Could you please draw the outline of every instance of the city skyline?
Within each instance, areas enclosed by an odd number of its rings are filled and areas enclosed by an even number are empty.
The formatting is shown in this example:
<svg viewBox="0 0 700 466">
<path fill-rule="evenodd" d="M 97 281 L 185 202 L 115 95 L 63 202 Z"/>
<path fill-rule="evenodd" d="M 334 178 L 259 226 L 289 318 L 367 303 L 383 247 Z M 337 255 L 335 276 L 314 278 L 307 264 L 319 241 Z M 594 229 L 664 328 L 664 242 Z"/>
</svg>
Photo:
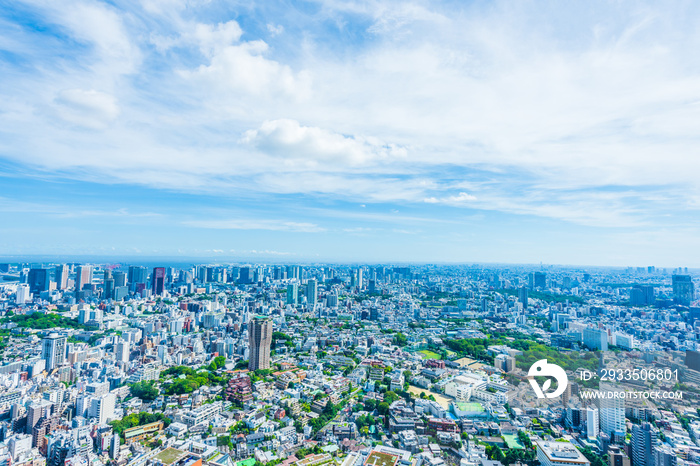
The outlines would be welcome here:
<svg viewBox="0 0 700 466">
<path fill-rule="evenodd" d="M 700 38 L 691 21 L 700 15 L 697 5 L 677 3 L 663 5 L 594 3 L 585 5 L 482 3 L 307 2 L 294 5 L 153 1 L 138 5 L 120 2 L 15 2 L 0 11 L 0 69 L 3 75 L 0 103 L 0 254 L 208 257 L 268 256 L 284 260 L 545 263 L 595 265 L 700 266 L 696 126 L 700 88 L 697 48 Z"/>
</svg>

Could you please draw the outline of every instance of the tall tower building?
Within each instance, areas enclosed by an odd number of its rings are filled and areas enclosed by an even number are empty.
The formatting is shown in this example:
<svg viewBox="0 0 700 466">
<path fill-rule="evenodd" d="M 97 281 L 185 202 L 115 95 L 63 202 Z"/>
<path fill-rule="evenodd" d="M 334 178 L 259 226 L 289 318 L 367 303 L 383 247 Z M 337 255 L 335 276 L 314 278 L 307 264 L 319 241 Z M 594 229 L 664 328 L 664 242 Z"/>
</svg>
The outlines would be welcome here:
<svg viewBox="0 0 700 466">
<path fill-rule="evenodd" d="M 42 359 L 44 359 L 46 363 L 46 370 L 49 371 L 61 365 L 65 362 L 67 338 L 56 333 L 51 333 L 42 340 Z"/>
<path fill-rule="evenodd" d="M 145 288 L 147 280 L 147 268 L 140 266 L 130 266 L 128 270 L 128 280 L 129 286 L 131 291 L 139 291 Z"/>
<path fill-rule="evenodd" d="M 270 355 L 273 329 L 271 318 L 256 316 L 249 321 L 248 332 L 250 349 L 249 362 L 249 370 L 266 369 L 270 369 Z"/>
<path fill-rule="evenodd" d="M 611 396 L 609 397 L 599 399 L 600 406 L 599 413 L 601 430 L 612 437 L 616 433 L 621 433 L 623 436 L 626 431 L 625 418 L 625 404 L 623 398 L 615 398 Z M 602 391 L 606 390 L 612 393 L 612 388 L 609 387 L 605 388 L 601 385 L 600 390 Z"/>
<path fill-rule="evenodd" d="M 28 278 L 27 282 L 30 288 L 30 292 L 33 293 L 38 294 L 44 291 L 48 291 L 50 286 L 49 270 L 44 268 L 31 268 L 28 274 Z"/>
<path fill-rule="evenodd" d="M 68 265 L 64 264 L 63 265 L 59 265 L 55 267 L 55 280 L 57 285 L 57 289 L 62 290 L 66 290 L 68 282 L 69 269 Z"/>
<path fill-rule="evenodd" d="M 641 425 L 633 425 L 632 430 L 632 438 L 631 442 L 632 446 L 632 459 L 635 466 L 654 466 L 654 450 L 657 445 L 657 436 L 656 429 L 648 423 L 644 423 Z"/>
<path fill-rule="evenodd" d="M 587 439 L 597 439 L 599 435 L 600 430 L 599 425 L 599 411 L 596 407 L 589 406 L 586 410 Z"/>
<path fill-rule="evenodd" d="M 115 353 L 116 361 L 126 363 L 129 361 L 130 351 L 130 346 L 129 342 L 124 340 L 120 340 L 115 347 Z"/>
<path fill-rule="evenodd" d="M 85 285 L 92 283 L 92 275 L 93 273 L 92 266 L 86 265 L 78 265 L 76 269 L 75 290 L 78 291 L 82 290 Z"/>
<path fill-rule="evenodd" d="M 306 293 L 307 299 L 307 306 L 310 310 L 314 310 L 316 306 L 318 293 L 317 284 L 316 280 L 310 279 L 307 283 Z"/>
<path fill-rule="evenodd" d="M 164 291 L 166 272 L 164 267 L 154 267 L 152 275 L 152 293 L 155 295 L 162 295 Z"/>
<path fill-rule="evenodd" d="M 521 287 L 519 290 L 519 300 L 522 304 L 523 305 L 523 309 L 527 310 L 528 306 L 528 291 L 526 287 Z"/>
<path fill-rule="evenodd" d="M 674 275 L 672 277 L 672 284 L 674 300 L 675 303 L 685 305 L 689 305 L 694 299 L 694 284 L 690 275 Z"/>
<path fill-rule="evenodd" d="M 298 284 L 296 283 L 289 283 L 287 287 L 287 295 L 286 302 L 287 304 L 296 305 L 298 302 Z"/>
</svg>

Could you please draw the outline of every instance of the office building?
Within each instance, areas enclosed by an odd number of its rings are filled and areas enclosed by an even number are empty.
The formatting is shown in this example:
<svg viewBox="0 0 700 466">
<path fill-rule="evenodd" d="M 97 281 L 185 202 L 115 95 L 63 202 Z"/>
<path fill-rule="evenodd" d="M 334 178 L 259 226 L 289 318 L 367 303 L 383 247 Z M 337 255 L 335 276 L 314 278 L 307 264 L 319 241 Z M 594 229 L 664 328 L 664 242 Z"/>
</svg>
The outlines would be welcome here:
<svg viewBox="0 0 700 466">
<path fill-rule="evenodd" d="M 78 291 L 83 290 L 84 286 L 92 284 L 93 270 L 92 266 L 88 265 L 80 265 L 76 267 L 75 290 Z"/>
<path fill-rule="evenodd" d="M 308 309 L 313 310 L 316 308 L 318 296 L 317 281 L 311 278 L 307 283 L 306 289 L 307 307 Z"/>
<path fill-rule="evenodd" d="M 56 286 L 58 290 L 63 290 L 67 289 L 68 285 L 68 281 L 69 269 L 68 265 L 64 264 L 63 265 L 59 265 L 55 267 L 55 276 Z"/>
<path fill-rule="evenodd" d="M 522 304 L 524 309 L 526 310 L 528 306 L 528 291 L 526 287 L 523 287 L 519 289 L 519 300 Z"/>
<path fill-rule="evenodd" d="M 588 349 L 595 350 L 608 351 L 608 335 L 606 331 L 602 329 L 589 328 L 584 328 L 582 335 L 583 339 L 583 343 Z"/>
<path fill-rule="evenodd" d="M 165 277 L 166 275 L 164 267 L 154 267 L 152 275 L 152 291 L 153 295 L 162 295 L 164 291 L 165 285 Z"/>
<path fill-rule="evenodd" d="M 537 440 L 535 444 L 537 452 L 537 459 L 542 466 L 590 466 L 590 463 L 584 455 L 573 445 L 567 441 L 563 442 L 555 441 L 543 441 Z"/>
<path fill-rule="evenodd" d="M 33 268 L 29 270 L 28 276 L 27 283 L 30 289 L 30 293 L 39 294 L 50 289 L 50 285 L 49 270 L 44 268 Z"/>
<path fill-rule="evenodd" d="M 255 317 L 249 322 L 248 331 L 249 343 L 250 347 L 249 362 L 249 370 L 266 369 L 270 369 L 270 356 L 273 328 L 271 319 L 263 317 Z"/>
<path fill-rule="evenodd" d="M 632 425 L 632 437 L 631 441 L 632 451 L 632 458 L 634 466 L 654 466 L 654 458 L 655 448 L 658 444 L 656 428 L 646 422 L 640 425 Z"/>
<path fill-rule="evenodd" d="M 56 333 L 52 332 L 42 340 L 42 357 L 45 361 L 47 371 L 50 371 L 64 363 L 66 355 L 66 346 L 67 338 Z"/>
<path fill-rule="evenodd" d="M 128 286 L 132 292 L 139 292 L 139 293 L 145 289 L 147 280 L 147 268 L 140 266 L 130 266 L 128 270 Z"/>
<path fill-rule="evenodd" d="M 674 301 L 676 304 L 689 305 L 694 299 L 694 283 L 693 283 L 690 275 L 674 275 L 672 277 L 672 284 Z"/>
<path fill-rule="evenodd" d="M 125 272 L 119 271 L 114 271 L 112 275 L 112 277 L 114 280 L 114 285 L 115 287 L 119 287 L 126 286 L 127 282 L 127 276 Z"/>
<path fill-rule="evenodd" d="M 298 301 L 298 284 L 296 283 L 289 283 L 287 287 L 287 293 L 286 304 L 293 305 L 297 305 Z"/>
<path fill-rule="evenodd" d="M 533 277 L 533 285 L 535 289 L 545 289 L 546 287 L 546 273 L 542 272 L 534 272 Z"/>
</svg>

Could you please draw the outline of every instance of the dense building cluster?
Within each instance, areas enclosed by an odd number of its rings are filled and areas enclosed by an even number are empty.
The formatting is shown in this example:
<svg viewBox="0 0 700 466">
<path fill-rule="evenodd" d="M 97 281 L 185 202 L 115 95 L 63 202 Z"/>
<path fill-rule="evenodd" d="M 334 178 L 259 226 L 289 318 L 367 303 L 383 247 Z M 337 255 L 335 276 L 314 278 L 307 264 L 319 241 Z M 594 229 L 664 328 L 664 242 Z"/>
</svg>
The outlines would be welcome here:
<svg viewBox="0 0 700 466">
<path fill-rule="evenodd" d="M 252 466 L 256 464 L 366 466 L 458 466 L 511 464 L 643 466 L 691 465 L 700 463 L 700 314 L 692 271 L 639 268 L 626 269 L 505 266 L 375 265 L 183 265 L 27 264 L 0 264 L 0 465 Z M 563 368 L 569 380 L 561 396 L 539 399 L 530 382 L 543 382 L 527 372 L 542 359 Z M 622 393 L 626 396 L 603 397 L 601 393 Z"/>
</svg>

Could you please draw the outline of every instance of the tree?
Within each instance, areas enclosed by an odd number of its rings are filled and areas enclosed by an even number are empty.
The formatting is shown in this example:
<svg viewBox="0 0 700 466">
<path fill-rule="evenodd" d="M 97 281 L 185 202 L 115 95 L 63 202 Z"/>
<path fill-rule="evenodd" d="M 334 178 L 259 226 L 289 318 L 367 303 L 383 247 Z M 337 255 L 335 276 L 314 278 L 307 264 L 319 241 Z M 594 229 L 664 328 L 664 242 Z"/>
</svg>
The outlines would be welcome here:
<svg viewBox="0 0 700 466">
<path fill-rule="evenodd" d="M 407 340 L 406 336 L 402 333 L 397 333 L 394 337 L 392 341 L 393 344 L 397 346 L 402 347 L 406 346 L 407 342 Z"/>
<path fill-rule="evenodd" d="M 380 415 L 387 415 L 389 412 L 389 404 L 386 402 L 382 402 L 378 405 L 377 409 Z"/>
<path fill-rule="evenodd" d="M 133 396 L 141 399 L 146 402 L 151 402 L 157 398 L 159 394 L 158 390 L 155 386 L 155 381 L 143 381 L 130 385 L 130 390 Z"/>
</svg>

